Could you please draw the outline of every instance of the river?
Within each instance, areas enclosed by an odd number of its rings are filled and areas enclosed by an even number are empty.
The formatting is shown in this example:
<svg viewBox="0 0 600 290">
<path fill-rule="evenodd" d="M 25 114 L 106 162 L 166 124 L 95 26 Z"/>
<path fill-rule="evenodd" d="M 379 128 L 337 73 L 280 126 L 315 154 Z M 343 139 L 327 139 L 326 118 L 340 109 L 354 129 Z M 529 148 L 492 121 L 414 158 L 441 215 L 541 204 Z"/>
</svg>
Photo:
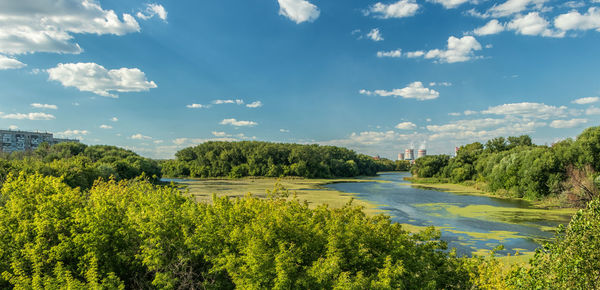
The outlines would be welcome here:
<svg viewBox="0 0 600 290">
<path fill-rule="evenodd" d="M 350 183 L 337 183 L 326 185 L 329 188 L 344 192 L 357 194 L 357 198 L 377 204 L 391 216 L 394 222 L 420 227 L 434 225 L 442 234 L 442 240 L 447 241 L 450 248 L 456 248 L 458 253 L 462 255 L 470 255 L 475 252 L 480 253 L 486 250 L 490 250 L 501 244 L 506 248 L 500 254 L 520 252 L 531 252 L 540 246 L 541 241 L 551 238 L 554 234 L 553 229 L 559 224 L 567 224 L 571 216 L 563 211 L 550 211 L 533 208 L 528 202 L 521 200 L 502 199 L 479 195 L 465 195 L 415 187 L 403 179 L 410 173 L 383 173 L 378 176 L 371 178 L 378 182 Z"/>
</svg>

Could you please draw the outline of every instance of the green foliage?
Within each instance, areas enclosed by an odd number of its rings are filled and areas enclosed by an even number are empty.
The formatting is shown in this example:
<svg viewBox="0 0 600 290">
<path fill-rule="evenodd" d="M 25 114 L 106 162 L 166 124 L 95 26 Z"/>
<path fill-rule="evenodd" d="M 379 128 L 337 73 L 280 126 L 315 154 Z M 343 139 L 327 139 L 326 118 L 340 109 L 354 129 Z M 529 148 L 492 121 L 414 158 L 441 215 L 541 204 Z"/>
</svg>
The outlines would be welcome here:
<svg viewBox="0 0 600 290">
<path fill-rule="evenodd" d="M 532 200 L 553 196 L 570 192 L 573 184 L 593 184 L 593 180 L 599 176 L 596 172 L 600 169 L 600 127 L 592 127 L 583 131 L 575 141 L 568 139 L 554 144 L 550 147 L 533 145 L 530 137 L 525 135 L 505 138 L 500 137 L 489 140 L 485 146 L 478 142 L 459 147 L 456 157 L 452 158 L 443 155 L 437 156 L 429 156 L 417 159 L 412 169 L 413 174 L 419 177 L 446 179 L 456 183 L 469 182 L 478 182 L 486 185 L 486 190 L 516 197 L 521 197 Z M 574 168 L 573 173 L 591 166 L 593 170 L 586 176 L 587 180 L 576 180 L 577 174 L 569 174 L 567 168 Z"/>
<path fill-rule="evenodd" d="M 0 201 L 0 288 L 31 288 L 120 289 L 128 288 L 143 289 L 207 288 L 216 289 L 244 288 L 362 289 L 466 288 L 470 287 L 469 276 L 461 260 L 452 253 L 445 252 L 446 244 L 439 240 L 439 233 L 432 228 L 418 234 L 411 234 L 385 216 L 366 217 L 361 208 L 349 204 L 341 209 L 330 209 L 325 205 L 311 210 L 306 203 L 287 198 L 286 192 L 276 188 L 267 200 L 248 196 L 242 199 L 214 198 L 213 204 L 197 203 L 183 196 L 177 188 L 156 186 L 143 180 L 97 182 L 89 192 L 71 188 L 60 178 L 24 173 L 17 176 L 9 175 L 2 189 Z"/>
<path fill-rule="evenodd" d="M 63 181 L 72 187 L 90 188 L 95 180 L 99 178 L 108 179 L 112 176 L 117 180 L 134 178 L 142 174 L 154 180 L 159 179 L 162 175 L 160 167 L 156 161 L 142 157 L 131 151 L 112 146 L 97 145 L 93 146 L 72 142 L 66 142 L 49 146 L 45 144 L 41 145 L 33 152 L 15 152 L 0 159 L 0 184 L 9 173 L 17 174 L 22 171 L 32 174 L 37 172 L 47 176 L 63 177 Z"/>
<path fill-rule="evenodd" d="M 588 207 L 574 215 L 566 230 L 560 227 L 557 233 L 556 239 L 537 251 L 529 266 L 520 267 L 514 270 L 507 277 L 510 284 L 514 287 L 532 289 L 600 289 L 600 200 L 596 199 L 589 203 Z"/>
<path fill-rule="evenodd" d="M 185 148 L 176 153 L 177 159 L 165 161 L 161 164 L 163 174 L 172 177 L 229 177 L 234 178 L 248 176 L 268 176 L 272 177 L 291 176 L 297 176 L 309 178 L 321 178 L 350 177 L 362 175 L 374 175 L 379 171 L 408 170 L 410 165 L 403 162 L 397 163 L 388 159 L 375 160 L 369 156 L 357 154 L 349 149 L 331 146 L 271 143 L 265 142 L 245 141 L 243 142 L 207 142 L 194 147 Z"/>
</svg>

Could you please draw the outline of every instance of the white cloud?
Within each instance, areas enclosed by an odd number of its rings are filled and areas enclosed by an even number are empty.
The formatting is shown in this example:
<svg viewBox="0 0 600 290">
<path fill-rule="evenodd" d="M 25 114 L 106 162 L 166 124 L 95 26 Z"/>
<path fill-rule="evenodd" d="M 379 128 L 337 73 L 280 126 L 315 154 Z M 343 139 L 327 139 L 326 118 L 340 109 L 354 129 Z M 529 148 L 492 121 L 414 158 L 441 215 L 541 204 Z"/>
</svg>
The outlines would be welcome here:
<svg viewBox="0 0 600 290">
<path fill-rule="evenodd" d="M 600 108 L 594 107 L 593 106 L 591 107 L 587 109 L 586 108 L 585 114 L 588 115 L 600 115 Z"/>
<path fill-rule="evenodd" d="M 555 120 L 550 123 L 550 127 L 555 128 L 573 128 L 584 124 L 588 122 L 588 120 L 586 119 L 573 119 L 569 120 Z"/>
<path fill-rule="evenodd" d="M 500 23 L 497 19 L 493 19 L 483 26 L 478 28 L 473 31 L 474 34 L 480 36 L 490 35 L 499 33 L 505 30 L 504 24 Z"/>
<path fill-rule="evenodd" d="M 10 125 L 8 128 L 11 130 L 17 130 L 18 128 L 18 126 L 14 125 Z"/>
<path fill-rule="evenodd" d="M 459 112 L 452 112 L 447 114 L 450 116 L 461 116 L 461 113 Z"/>
<path fill-rule="evenodd" d="M 10 58 L 0 54 L 0 70 L 12 69 L 16 69 L 21 68 L 26 66 L 25 64 L 13 58 Z M 1 37 L 0 39 L 0 44 L 1 42 Z"/>
<path fill-rule="evenodd" d="M 460 120 L 442 125 L 429 125 L 425 127 L 430 131 L 435 132 L 445 132 L 468 131 L 474 131 L 486 128 L 502 125 L 507 123 L 507 120 L 503 119 L 486 118 L 484 119 Z"/>
<path fill-rule="evenodd" d="M 386 51 L 378 51 L 377 53 L 377 57 L 382 58 L 387 57 L 394 58 L 398 58 L 402 56 L 402 52 L 401 49 L 396 49 L 398 50 Z"/>
<path fill-rule="evenodd" d="M 63 53 L 71 53 L 78 54 L 84 50 L 73 39 L 73 34 L 93 34 L 102 35 L 106 34 L 121 35 L 141 30 L 139 25 L 131 14 L 122 14 L 121 18 L 112 10 L 104 10 L 97 1 L 87 0 L 21 0 L 17 1 L 0 1 L 0 53 L 14 55 L 40 52 Z M 9 64 L 13 67 L 24 65 L 11 60 Z"/>
<path fill-rule="evenodd" d="M 473 115 L 478 113 L 478 112 L 471 110 L 465 110 L 464 113 L 465 116 L 468 116 Z"/>
<path fill-rule="evenodd" d="M 395 126 L 396 129 L 403 130 L 412 130 L 417 128 L 416 124 L 415 124 L 411 122 L 401 122 Z"/>
<path fill-rule="evenodd" d="M 564 37 L 564 32 L 559 31 L 555 31 L 549 28 L 550 23 L 542 17 L 540 16 L 538 12 L 531 12 L 526 15 L 518 15 L 511 21 L 507 25 L 507 29 L 515 30 L 518 34 L 534 36 L 538 35 L 548 37 Z"/>
<path fill-rule="evenodd" d="M 109 125 L 107 125 L 103 124 L 99 126 L 101 129 L 112 129 L 113 127 Z"/>
<path fill-rule="evenodd" d="M 32 102 L 31 107 L 42 109 L 53 109 L 55 110 L 59 108 L 55 105 L 51 104 L 49 104 L 33 103 Z"/>
<path fill-rule="evenodd" d="M 152 137 L 143 135 L 139 133 L 137 134 L 135 134 L 130 137 L 131 139 L 138 140 L 149 140 L 153 139 Z"/>
<path fill-rule="evenodd" d="M 213 131 L 212 134 L 217 137 L 224 137 L 228 135 L 224 132 L 221 132 Z"/>
<path fill-rule="evenodd" d="M 156 144 L 160 144 L 164 143 L 164 140 L 154 140 L 153 143 Z"/>
<path fill-rule="evenodd" d="M 365 13 L 367 15 L 373 15 L 378 18 L 388 19 L 391 18 L 400 18 L 407 17 L 415 15 L 418 11 L 420 7 L 415 0 L 401 0 L 394 3 L 388 4 L 384 4 L 379 2 L 370 7 Z"/>
<path fill-rule="evenodd" d="M 139 19 L 147 20 L 155 16 L 157 16 L 162 20 L 166 22 L 167 18 L 167 12 L 163 6 L 159 4 L 147 4 L 146 6 L 145 13 L 140 11 L 136 15 Z"/>
<path fill-rule="evenodd" d="M 497 106 L 490 107 L 486 110 L 482 111 L 483 114 L 491 114 L 508 116 L 512 116 L 524 118 L 530 118 L 547 119 L 553 117 L 562 117 L 567 115 L 567 109 L 564 105 L 559 107 L 547 105 L 542 103 L 537 103 L 523 102 L 521 103 L 517 103 L 505 104 Z"/>
<path fill-rule="evenodd" d="M 509 0 L 499 5 L 495 4 L 492 8 L 489 9 L 487 15 L 490 15 L 494 17 L 504 17 L 519 13 L 526 10 L 530 8 L 541 9 L 544 3 L 549 0 Z"/>
<path fill-rule="evenodd" d="M 600 101 L 600 97 L 585 97 L 577 99 L 573 101 L 572 102 L 572 103 L 579 104 L 581 105 L 594 103 Z"/>
<path fill-rule="evenodd" d="M 447 42 L 447 49 L 445 50 L 436 49 L 430 50 L 425 53 L 420 51 L 414 52 L 412 56 L 408 56 L 407 52 L 407 57 L 420 57 L 422 56 L 427 59 L 436 59 L 442 63 L 449 63 L 464 62 L 475 58 L 474 52 L 482 49 L 481 44 L 472 36 L 464 36 L 461 38 L 450 36 Z"/>
<path fill-rule="evenodd" d="M 279 14 L 286 17 L 295 22 L 299 24 L 303 22 L 313 22 L 319 17 L 320 13 L 318 7 L 311 3 L 305 0 L 278 0 L 280 7 Z"/>
<path fill-rule="evenodd" d="M 0 113 L 0 118 L 5 119 L 27 120 L 50 120 L 55 119 L 55 116 L 50 114 L 42 113 L 38 112 L 34 112 L 32 113 L 16 113 L 6 114 Z"/>
<path fill-rule="evenodd" d="M 232 104 L 243 105 L 244 103 L 245 102 L 241 99 L 237 99 L 233 100 L 232 99 L 226 100 L 222 100 L 218 99 L 220 100 L 215 100 L 214 99 L 213 104 Z"/>
<path fill-rule="evenodd" d="M 120 120 L 116 117 L 113 117 L 109 120 L 113 122 L 117 122 Z"/>
<path fill-rule="evenodd" d="M 288 133 L 291 131 L 287 129 L 280 129 L 279 131 L 283 133 Z"/>
<path fill-rule="evenodd" d="M 209 108 L 209 106 L 208 105 L 196 104 L 190 104 L 185 106 L 188 108 L 193 108 L 191 109 L 200 108 Z"/>
<path fill-rule="evenodd" d="M 410 99 L 416 99 L 420 101 L 429 100 L 435 99 L 439 97 L 439 92 L 429 88 L 423 86 L 422 82 L 417 81 L 410 84 L 406 87 L 401 89 L 394 89 L 391 91 L 381 90 L 369 91 L 363 89 L 359 91 L 360 94 L 369 95 L 376 95 L 386 97 L 388 96 L 399 97 Z"/>
<path fill-rule="evenodd" d="M 253 121 L 245 121 L 239 120 L 239 121 L 234 118 L 229 118 L 231 119 L 225 119 L 219 123 L 222 125 L 230 125 L 238 127 L 245 126 L 254 126 L 259 124 Z"/>
<path fill-rule="evenodd" d="M 474 1 L 466 0 L 428 0 L 433 3 L 437 3 L 442 5 L 447 9 L 452 9 L 457 7 L 465 3 L 469 2 L 473 2 Z"/>
<path fill-rule="evenodd" d="M 68 130 L 61 132 L 54 133 L 58 136 L 61 137 L 71 137 L 85 135 L 89 134 L 89 131 L 85 130 L 74 130 L 68 129 Z"/>
<path fill-rule="evenodd" d="M 59 81 L 64 87 L 73 87 L 77 88 L 81 91 L 92 92 L 99 95 L 109 97 L 118 97 L 117 95 L 110 93 L 111 91 L 122 92 L 136 92 L 147 91 L 158 86 L 152 81 L 147 81 L 145 74 L 137 68 L 124 68 L 108 70 L 102 66 L 95 63 L 60 63 L 55 67 L 47 70 L 49 76 L 49 80 Z"/>
<path fill-rule="evenodd" d="M 246 105 L 246 107 L 251 108 L 255 108 L 262 107 L 262 105 L 263 105 L 261 101 L 256 101 Z"/>
<path fill-rule="evenodd" d="M 554 21 L 554 25 L 558 28 L 564 31 L 571 30 L 586 30 L 595 29 L 600 32 L 600 7 L 590 7 L 587 12 L 583 15 L 576 11 L 575 10 L 568 13 L 557 16 Z"/>
<path fill-rule="evenodd" d="M 384 39 L 379 29 L 378 28 L 374 28 L 367 34 L 367 38 L 368 37 L 372 40 L 377 42 L 379 41 L 383 41 Z"/>
<path fill-rule="evenodd" d="M 425 52 L 423 51 L 413 51 L 411 52 L 404 53 L 407 58 L 417 58 L 421 57 L 425 55 Z"/>
<path fill-rule="evenodd" d="M 452 86 L 452 83 L 450 82 L 431 82 L 430 81 L 429 86 L 440 86 L 447 87 Z"/>
</svg>

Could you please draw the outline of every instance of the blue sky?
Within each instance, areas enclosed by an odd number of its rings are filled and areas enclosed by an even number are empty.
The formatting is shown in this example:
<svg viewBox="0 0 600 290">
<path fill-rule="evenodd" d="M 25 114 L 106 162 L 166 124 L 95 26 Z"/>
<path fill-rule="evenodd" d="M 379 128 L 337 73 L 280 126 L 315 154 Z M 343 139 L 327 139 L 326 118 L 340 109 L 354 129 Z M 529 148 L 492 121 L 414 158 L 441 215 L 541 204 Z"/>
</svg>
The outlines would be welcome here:
<svg viewBox="0 0 600 290">
<path fill-rule="evenodd" d="M 452 153 L 455 146 L 498 136 L 530 134 L 538 145 L 577 135 L 582 129 L 599 124 L 600 109 L 600 0 L 571 1 L 533 0 L 486 1 L 454 0 L 410 1 L 239 0 L 209 1 L 22 0 L 0 2 L 0 128 L 47 131 L 62 137 L 77 138 L 88 144 L 110 144 L 129 148 L 147 157 L 172 158 L 176 150 L 210 140 L 257 140 L 338 145 L 391 158 L 408 146 L 425 147 L 432 153 Z"/>
</svg>

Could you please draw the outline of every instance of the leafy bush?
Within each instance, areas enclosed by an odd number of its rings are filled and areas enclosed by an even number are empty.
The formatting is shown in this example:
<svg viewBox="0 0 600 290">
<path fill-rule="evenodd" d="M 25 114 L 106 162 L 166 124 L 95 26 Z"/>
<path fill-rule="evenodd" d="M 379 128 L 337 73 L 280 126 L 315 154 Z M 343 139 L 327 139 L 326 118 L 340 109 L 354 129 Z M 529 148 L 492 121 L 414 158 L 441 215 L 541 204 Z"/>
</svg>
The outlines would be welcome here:
<svg viewBox="0 0 600 290">
<path fill-rule="evenodd" d="M 21 174 L 17 176 L 9 175 L 1 191 L 0 206 L 0 288 L 134 288 L 139 289 L 210 288 L 217 289 L 246 288 L 373 289 L 424 288 L 470 288 L 469 276 L 460 259 L 444 251 L 445 243 L 439 240 L 439 233 L 432 228 L 419 234 L 409 234 L 386 216 L 367 217 L 359 207 L 348 205 L 340 209 L 329 209 L 326 205 L 311 209 L 307 204 L 288 198 L 280 191 L 275 191 L 268 200 L 249 196 L 240 199 L 214 198 L 212 204 L 196 203 L 174 188 L 157 186 L 142 180 L 97 182 L 88 192 L 65 185 L 62 179 L 48 176 Z"/>
</svg>

